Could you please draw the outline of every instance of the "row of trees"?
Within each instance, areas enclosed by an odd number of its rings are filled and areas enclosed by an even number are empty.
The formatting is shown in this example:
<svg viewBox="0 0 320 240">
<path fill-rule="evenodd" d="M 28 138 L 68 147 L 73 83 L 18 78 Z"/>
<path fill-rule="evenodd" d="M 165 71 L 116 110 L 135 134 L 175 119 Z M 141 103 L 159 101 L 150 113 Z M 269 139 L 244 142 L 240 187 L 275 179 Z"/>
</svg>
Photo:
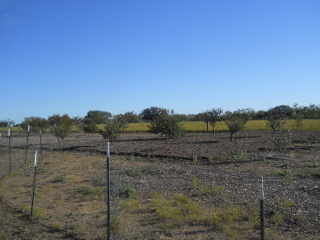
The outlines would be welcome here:
<svg viewBox="0 0 320 240">
<path fill-rule="evenodd" d="M 266 111 L 263 110 L 257 111 L 249 108 L 248 111 L 250 111 L 250 116 L 252 120 L 266 120 L 268 113 L 271 109 L 276 109 L 284 115 L 285 115 L 287 119 L 320 119 L 320 105 L 311 104 L 308 106 L 300 106 L 297 104 L 295 104 L 291 107 L 287 105 L 283 105 L 277 106 Z M 84 118 L 80 117 L 72 118 L 73 124 L 80 128 L 86 127 L 90 129 L 93 125 L 100 124 L 104 124 L 110 119 L 114 117 L 110 112 L 104 111 L 97 111 L 89 111 Z M 150 107 L 145 109 L 138 114 L 132 111 L 124 113 L 125 116 L 128 123 L 137 123 L 142 122 L 149 121 L 153 120 L 153 118 L 156 114 L 164 108 L 154 107 Z M 175 114 L 175 117 L 182 121 L 204 121 L 209 123 L 211 118 L 215 118 L 215 116 L 222 114 L 222 109 L 217 108 L 215 113 L 212 109 L 196 114 Z M 0 120 L 0 127 L 10 127 L 15 126 L 15 122 L 9 118 L 4 120 Z M 23 124 L 27 121 L 34 120 L 35 117 L 24 118 L 26 119 L 21 123 Z"/>
<path fill-rule="evenodd" d="M 225 111 L 220 108 L 214 108 L 198 114 L 193 115 L 175 114 L 173 110 L 169 110 L 164 108 L 154 107 L 145 108 L 139 115 L 131 111 L 123 114 L 113 115 L 109 112 L 103 111 L 89 111 L 84 118 L 77 117 L 71 118 L 66 114 L 61 116 L 57 114 L 51 116 L 46 119 L 38 117 L 27 117 L 21 124 L 22 128 L 27 129 L 29 124 L 32 130 L 38 131 L 41 129 L 49 129 L 62 139 L 66 137 L 71 131 L 71 127 L 75 126 L 80 130 L 89 133 L 99 132 L 103 137 L 112 141 L 116 140 L 125 129 L 129 123 L 146 122 L 150 122 L 150 127 L 149 132 L 162 135 L 167 138 L 176 138 L 182 136 L 184 132 L 180 122 L 185 121 L 205 121 L 207 124 L 207 129 L 209 129 L 209 123 L 213 128 L 213 133 L 215 133 L 215 126 L 218 121 L 224 121 L 228 127 L 230 134 L 232 140 L 234 134 L 243 129 L 249 120 L 262 119 L 267 120 L 270 127 L 275 132 L 284 128 L 286 119 L 295 119 L 298 127 L 301 126 L 302 119 L 311 118 L 320 118 L 320 105 L 311 105 L 308 107 L 299 107 L 296 103 L 292 108 L 286 105 L 277 106 L 266 111 L 259 111 L 257 112 L 252 109 L 240 109 L 236 111 Z M 0 126 L 5 127 L 12 126 L 14 123 L 10 120 L 0 121 Z M 99 129 L 97 124 L 104 124 L 104 129 Z"/>
</svg>

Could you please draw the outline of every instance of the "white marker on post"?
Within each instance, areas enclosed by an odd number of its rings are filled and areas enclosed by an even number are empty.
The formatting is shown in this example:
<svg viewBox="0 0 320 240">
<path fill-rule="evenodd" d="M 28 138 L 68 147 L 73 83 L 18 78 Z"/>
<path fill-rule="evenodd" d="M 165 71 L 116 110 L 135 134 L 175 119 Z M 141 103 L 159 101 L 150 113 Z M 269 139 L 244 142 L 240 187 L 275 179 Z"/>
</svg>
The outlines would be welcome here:
<svg viewBox="0 0 320 240">
<path fill-rule="evenodd" d="M 263 177 L 261 177 L 260 193 L 260 200 L 264 200 L 264 194 L 263 181 Z"/>
<path fill-rule="evenodd" d="M 36 150 L 35 154 L 34 167 L 38 166 L 37 165 L 37 152 Z"/>
<path fill-rule="evenodd" d="M 110 144 L 111 143 L 107 142 L 107 157 L 110 157 Z"/>
<path fill-rule="evenodd" d="M 8 137 L 10 137 L 10 127 L 8 130 Z"/>
<path fill-rule="evenodd" d="M 28 125 L 28 128 L 27 130 L 29 133 L 30 129 L 30 125 Z"/>
</svg>

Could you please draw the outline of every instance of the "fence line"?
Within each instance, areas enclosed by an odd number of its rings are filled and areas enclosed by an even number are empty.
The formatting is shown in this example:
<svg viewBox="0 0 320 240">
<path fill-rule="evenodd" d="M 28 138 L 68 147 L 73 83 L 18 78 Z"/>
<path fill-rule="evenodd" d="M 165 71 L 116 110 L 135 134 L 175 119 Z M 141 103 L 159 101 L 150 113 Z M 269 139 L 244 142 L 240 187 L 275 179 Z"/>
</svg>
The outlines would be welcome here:
<svg viewBox="0 0 320 240">
<path fill-rule="evenodd" d="M 294 191 L 289 188 L 290 192 L 286 192 L 287 188 L 286 182 L 295 181 L 299 182 L 301 180 L 294 177 L 286 177 L 264 176 L 264 187 L 266 199 L 266 208 L 270 207 L 273 204 L 281 197 L 285 197 L 289 200 L 295 201 L 295 198 L 304 196 L 298 196 L 303 190 Z M 112 200 L 112 214 L 118 216 L 120 215 L 121 210 L 119 204 L 120 200 L 119 195 L 119 184 L 123 182 L 125 184 L 130 183 L 130 178 L 126 179 L 121 178 L 128 176 L 126 164 L 114 158 L 112 174 L 111 177 L 114 181 L 111 198 Z M 250 201 L 256 203 L 259 201 L 259 188 L 260 176 L 254 177 L 254 178 L 246 176 L 242 174 L 233 174 L 232 178 L 216 179 L 214 175 L 212 175 L 212 180 L 219 185 L 223 184 L 227 186 L 237 183 L 237 179 L 240 179 L 245 188 L 253 188 L 257 191 L 252 195 L 256 196 Z M 17 146 L 19 145 L 14 136 L 11 143 L 12 151 L 12 172 L 21 172 L 23 165 L 23 160 L 25 156 L 25 148 Z M 5 143 L 8 140 L 2 136 L 0 139 L 0 178 L 2 175 L 2 179 L 6 175 L 7 167 L 5 163 L 6 155 L 9 152 L 5 150 L 10 146 L 9 142 Z M 40 142 L 34 139 L 30 139 L 30 147 L 34 150 L 40 148 Z M 283 192 L 277 192 L 277 196 L 274 196 L 272 187 L 276 185 L 280 185 Z M 309 201 L 307 202 L 308 208 L 320 209 L 319 205 Z M 134 171 L 132 174 L 139 174 L 138 170 L 142 167 L 137 165 L 129 168 Z M 150 191 L 154 186 L 147 182 L 143 191 L 146 192 Z M 60 149 L 57 141 L 55 146 L 51 149 L 46 150 L 44 153 L 45 157 L 49 151 Z M 99 166 L 95 166 L 90 170 L 102 173 L 104 171 Z M 319 182 L 318 179 L 309 179 L 311 185 L 317 186 Z M 41 188 L 48 186 L 48 182 L 40 182 L 36 185 Z M 83 163 L 82 170 L 84 171 L 89 169 L 87 163 Z M 85 174 L 78 172 L 72 174 L 78 177 Z M 185 175 L 189 175 L 185 172 L 181 172 L 182 179 L 186 179 Z M 115 235 L 115 239 L 119 239 L 123 237 L 120 233 L 119 235 Z M 150 175 L 149 178 L 159 178 L 159 174 L 154 176 Z M 69 194 L 71 190 L 62 190 L 65 194 Z M 320 221 L 319 216 L 314 216 L 315 221 Z M 164 188 L 170 188 L 171 184 L 167 184 Z M 37 136 L 37 133 L 30 133 L 31 136 Z M 295 208 L 299 208 L 304 209 L 303 206 L 295 206 Z M 319 229 L 315 227 L 314 231 L 319 233 Z M 51 135 L 46 135 L 42 137 L 48 137 L 52 139 Z M 102 153 L 95 156 L 103 157 Z M 168 168 L 168 171 L 175 171 L 173 169 Z M 319 192 L 314 192 L 316 198 L 318 193 Z M 178 165 L 182 163 L 174 163 Z M 69 169 L 65 169 L 66 173 Z M 145 181 L 149 180 L 147 177 Z M 180 172 L 177 169 L 176 172 Z M 135 173 L 134 170 L 138 171 Z"/>
</svg>

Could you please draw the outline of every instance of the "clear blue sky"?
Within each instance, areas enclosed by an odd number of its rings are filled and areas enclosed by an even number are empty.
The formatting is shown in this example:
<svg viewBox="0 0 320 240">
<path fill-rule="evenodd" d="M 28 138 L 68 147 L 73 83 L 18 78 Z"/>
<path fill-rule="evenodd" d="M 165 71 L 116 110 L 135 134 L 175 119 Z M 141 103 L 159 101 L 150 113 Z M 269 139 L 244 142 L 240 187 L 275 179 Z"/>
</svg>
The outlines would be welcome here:
<svg viewBox="0 0 320 240">
<path fill-rule="evenodd" d="M 267 0 L 62 0 L 0 0 L 0 81 L 1 85 L 0 102 L 0 120 L 9 118 L 18 123 L 26 117 L 37 116 L 46 118 L 54 114 L 68 114 L 72 117 L 78 116 L 84 117 L 89 110 L 102 110 L 116 114 L 134 110 L 137 114 L 147 107 L 154 106 L 172 109 L 177 113 L 192 114 L 219 107 L 225 110 L 233 110 L 250 107 L 256 110 L 266 110 L 272 107 L 283 104 L 292 106 L 295 102 L 302 106 L 320 103 L 320 0 Z"/>
</svg>

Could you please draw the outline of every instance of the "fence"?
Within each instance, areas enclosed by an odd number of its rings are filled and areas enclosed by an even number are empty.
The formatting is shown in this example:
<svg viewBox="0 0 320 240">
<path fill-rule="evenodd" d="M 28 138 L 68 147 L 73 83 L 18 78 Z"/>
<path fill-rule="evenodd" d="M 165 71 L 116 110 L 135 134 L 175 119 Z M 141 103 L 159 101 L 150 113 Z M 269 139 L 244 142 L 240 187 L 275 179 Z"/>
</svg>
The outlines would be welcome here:
<svg viewBox="0 0 320 240">
<path fill-rule="evenodd" d="M 239 161 L 225 166 L 217 164 L 210 165 L 199 162 L 160 160 L 135 156 L 111 156 L 111 176 L 112 196 L 111 233 L 112 239 L 159 239 L 163 238 L 182 239 L 260 239 L 260 220 L 259 216 L 260 198 L 260 173 L 283 163 L 276 162 L 264 157 L 263 164 L 252 168 L 249 162 L 244 169 Z M 3 132 L 0 141 L 0 175 L 1 179 L 0 200 L 29 214 L 31 206 L 34 163 L 34 153 L 43 149 L 43 156 L 39 156 L 33 213 L 33 217 L 45 225 L 57 231 L 61 231 L 72 237 L 82 239 L 104 239 L 106 235 L 106 210 L 105 191 L 106 181 L 105 174 L 106 158 L 105 153 L 99 152 L 75 151 L 92 145 L 88 142 L 69 144 L 67 148 L 60 149 L 58 140 L 50 134 L 42 134 L 42 146 L 38 133 L 31 132 L 28 140 L 25 132 L 11 134 L 10 148 L 11 174 L 9 174 L 9 140 Z M 320 233 L 319 178 L 303 178 L 295 176 L 285 169 L 273 175 L 267 174 L 264 177 L 266 228 L 265 234 L 267 239 L 317 239 Z M 315 159 L 315 169 L 319 159 Z M 106 144 L 101 138 L 100 144 Z M 28 141 L 28 154 L 26 151 Z"/>
</svg>

